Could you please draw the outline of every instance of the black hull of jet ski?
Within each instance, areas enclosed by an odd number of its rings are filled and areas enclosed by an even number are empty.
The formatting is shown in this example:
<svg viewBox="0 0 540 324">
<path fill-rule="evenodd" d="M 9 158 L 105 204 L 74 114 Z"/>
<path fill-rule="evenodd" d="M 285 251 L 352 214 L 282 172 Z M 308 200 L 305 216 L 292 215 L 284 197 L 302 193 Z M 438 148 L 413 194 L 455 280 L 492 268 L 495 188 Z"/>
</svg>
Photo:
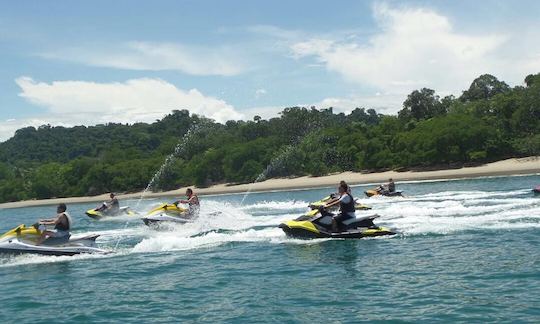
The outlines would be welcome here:
<svg viewBox="0 0 540 324">
<path fill-rule="evenodd" d="M 280 224 L 279 227 L 284 231 L 287 236 L 292 238 L 307 239 L 335 238 L 340 239 L 360 239 L 365 238 L 382 236 L 395 235 L 396 233 L 392 231 L 382 227 L 371 229 L 359 230 L 355 230 L 340 232 L 332 232 L 321 230 L 315 232 L 301 228 L 294 227 L 290 227 L 285 224 Z"/>
<path fill-rule="evenodd" d="M 323 211 L 321 215 L 309 213 L 294 220 L 286 221 L 278 226 L 284 231 L 287 236 L 302 239 L 327 238 L 356 239 L 389 235 L 397 234 L 387 228 L 378 226 L 373 223 L 373 220 L 379 217 L 378 215 L 371 215 L 360 217 L 351 218 L 344 221 L 340 225 L 338 232 L 332 232 L 331 227 L 333 214 Z"/>
<path fill-rule="evenodd" d="M 34 254 L 34 255 L 57 256 L 72 256 L 81 254 L 86 253 L 93 253 L 91 252 L 68 251 L 45 250 L 31 249 L 20 250 L 18 249 L 0 248 L 0 254 L 15 255 Z"/>
</svg>

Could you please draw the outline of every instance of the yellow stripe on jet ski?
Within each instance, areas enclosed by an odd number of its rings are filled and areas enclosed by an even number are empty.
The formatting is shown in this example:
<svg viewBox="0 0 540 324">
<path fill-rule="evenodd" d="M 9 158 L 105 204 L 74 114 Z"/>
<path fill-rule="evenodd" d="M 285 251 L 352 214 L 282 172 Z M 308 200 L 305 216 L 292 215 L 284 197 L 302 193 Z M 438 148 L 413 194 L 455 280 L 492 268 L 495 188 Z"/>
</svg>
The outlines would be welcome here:
<svg viewBox="0 0 540 324">
<path fill-rule="evenodd" d="M 179 214 L 183 213 L 187 211 L 187 209 L 180 207 L 177 206 L 173 204 L 162 204 L 149 212 L 148 215 L 151 215 L 164 212 L 168 214 Z"/>
<path fill-rule="evenodd" d="M 299 228 L 307 230 L 314 233 L 320 233 L 318 229 L 316 228 L 312 222 L 308 221 L 296 221 L 293 220 L 285 222 L 286 223 L 284 224 L 290 228 Z"/>
<path fill-rule="evenodd" d="M 21 237 L 25 239 L 28 239 L 35 240 L 42 234 L 39 230 L 32 226 L 30 227 L 26 227 L 23 223 L 15 228 L 3 234 L 0 238 L 1 239 L 12 237 Z"/>
</svg>

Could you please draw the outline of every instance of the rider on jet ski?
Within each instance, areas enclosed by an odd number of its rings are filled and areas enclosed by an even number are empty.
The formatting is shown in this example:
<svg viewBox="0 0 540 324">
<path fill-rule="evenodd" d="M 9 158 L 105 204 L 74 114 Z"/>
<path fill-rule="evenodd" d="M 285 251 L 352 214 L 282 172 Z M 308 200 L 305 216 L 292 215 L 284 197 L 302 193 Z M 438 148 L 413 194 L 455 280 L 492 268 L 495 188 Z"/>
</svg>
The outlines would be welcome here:
<svg viewBox="0 0 540 324">
<path fill-rule="evenodd" d="M 200 208 L 200 203 L 198 197 L 193 191 L 191 188 L 187 188 L 189 189 L 186 189 L 186 194 L 187 200 L 180 200 L 176 201 L 172 204 L 177 205 L 180 203 L 184 204 L 188 204 L 188 210 L 186 214 L 186 217 L 191 218 L 198 216 Z"/>
<path fill-rule="evenodd" d="M 381 186 L 377 187 L 376 191 L 380 193 L 380 194 L 387 195 L 387 194 L 396 192 L 395 184 L 392 178 L 390 178 L 388 183 L 384 185 L 379 185 Z"/>
<path fill-rule="evenodd" d="M 113 215 L 117 214 L 120 210 L 120 206 L 119 202 L 114 193 L 110 193 L 110 200 L 106 202 L 100 207 L 96 209 L 96 211 L 100 211 L 108 215 Z"/>
<path fill-rule="evenodd" d="M 56 238 L 62 238 L 69 237 L 70 235 L 71 220 L 69 214 L 66 212 L 67 208 L 64 203 L 60 203 L 57 207 L 57 213 L 56 218 L 52 219 L 43 219 L 39 221 L 39 225 L 55 225 L 54 231 L 47 230 L 43 231 L 41 235 L 36 244 L 36 245 L 40 245 L 45 239 L 53 237 Z"/>
<path fill-rule="evenodd" d="M 338 187 L 339 198 L 332 201 L 324 205 L 324 208 L 328 208 L 338 204 L 340 205 L 340 211 L 338 215 L 332 217 L 332 232 L 338 232 L 338 222 L 342 222 L 347 219 L 355 217 L 355 203 L 354 199 L 350 193 L 349 187 L 343 180 Z"/>
</svg>

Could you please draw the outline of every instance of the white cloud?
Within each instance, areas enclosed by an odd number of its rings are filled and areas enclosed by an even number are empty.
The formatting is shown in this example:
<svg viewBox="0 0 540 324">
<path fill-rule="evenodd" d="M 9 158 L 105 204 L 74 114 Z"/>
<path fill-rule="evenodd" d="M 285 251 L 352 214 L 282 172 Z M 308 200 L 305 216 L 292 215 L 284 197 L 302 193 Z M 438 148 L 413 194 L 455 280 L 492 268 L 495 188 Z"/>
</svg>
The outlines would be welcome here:
<svg viewBox="0 0 540 324">
<path fill-rule="evenodd" d="M 368 109 L 373 108 L 379 113 L 390 114 L 401 108 L 402 100 L 403 100 L 402 95 L 394 94 L 386 94 L 376 93 L 373 95 L 353 95 L 346 97 L 329 97 L 322 100 L 321 101 L 307 106 L 315 106 L 318 108 L 326 108 L 333 107 L 336 113 L 342 112 L 348 114 L 356 108 L 364 108 Z"/>
<path fill-rule="evenodd" d="M 232 119 L 240 119 L 244 116 L 233 107 L 222 100 L 206 96 L 196 89 L 182 90 L 163 80 L 157 79 L 133 79 L 125 82 L 101 83 L 82 81 L 57 81 L 50 83 L 38 82 L 28 77 L 20 77 L 15 80 L 21 89 L 20 96 L 32 103 L 47 108 L 47 113 L 39 117 L 22 120 L 13 120 L 0 123 L 1 128 L 0 139 L 6 139 L 13 134 L 16 129 L 26 126 L 37 126 L 46 124 L 70 126 L 83 124 L 87 125 L 111 122 L 151 122 L 162 117 L 175 109 L 187 109 L 191 112 L 209 117 L 219 122 L 223 122 Z"/>
<path fill-rule="evenodd" d="M 0 121 L 0 142 L 6 140 L 14 135 L 15 131 L 21 128 L 30 126 L 37 127 L 50 123 L 46 120 L 37 118 L 19 119 L 14 119 L 12 118 L 4 121 Z M 58 123 L 55 125 L 62 126 L 66 126 L 62 123 Z"/>
<path fill-rule="evenodd" d="M 147 70 L 151 71 L 174 70 L 193 75 L 212 75 L 231 76 L 240 74 L 246 70 L 245 59 L 241 59 L 236 51 L 227 47 L 219 46 L 209 47 L 195 46 L 173 43 L 141 42 L 126 42 L 118 45 L 74 48 L 63 48 L 59 50 L 40 54 L 40 56 L 50 59 L 55 59 L 80 63 L 92 66 L 132 70 Z"/>
<path fill-rule="evenodd" d="M 525 46 L 508 47 L 522 37 L 523 33 L 487 33 L 480 35 L 455 31 L 451 21 L 446 17 L 432 10 L 421 8 L 392 8 L 384 4 L 374 6 L 373 12 L 379 31 L 363 42 L 353 39 L 314 38 L 294 44 L 291 48 L 295 58 L 313 57 L 330 71 L 340 73 L 347 81 L 372 88 L 392 96 L 401 94 L 401 102 L 410 91 L 423 87 L 433 88 L 443 95 L 453 93 L 459 95 L 461 91 L 467 88 L 474 78 L 484 73 L 491 73 L 511 83 L 519 84 L 527 74 L 537 72 L 540 68 L 539 56 L 524 57 L 525 53 L 532 53 L 525 50 Z M 537 44 L 533 33 L 525 42 L 529 44 Z"/>
<path fill-rule="evenodd" d="M 255 96 L 257 99 L 265 95 L 266 93 L 267 95 L 267 90 L 263 88 L 262 88 L 255 90 Z"/>
</svg>

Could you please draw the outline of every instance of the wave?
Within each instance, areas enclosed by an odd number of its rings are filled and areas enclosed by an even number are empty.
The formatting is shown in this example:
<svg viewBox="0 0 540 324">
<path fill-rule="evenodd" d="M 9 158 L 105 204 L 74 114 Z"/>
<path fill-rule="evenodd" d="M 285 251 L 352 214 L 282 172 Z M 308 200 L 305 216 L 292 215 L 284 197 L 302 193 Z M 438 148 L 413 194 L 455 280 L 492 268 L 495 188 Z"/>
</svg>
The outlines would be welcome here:
<svg viewBox="0 0 540 324">
<path fill-rule="evenodd" d="M 98 246 L 111 250 L 111 255 L 83 255 L 71 257 L 27 256 L 0 258 L 0 267 L 44 263 L 73 261 L 120 256 L 132 253 L 151 253 L 169 251 L 179 251 L 215 247 L 230 243 L 259 242 L 266 244 L 318 244 L 326 240 L 298 240 L 289 238 L 276 226 L 285 220 L 294 218 L 307 211 L 308 202 L 301 200 L 264 200 L 240 206 L 236 203 L 225 202 L 220 200 L 205 199 L 199 218 L 192 223 L 167 225 L 158 230 L 145 226 L 138 217 L 131 216 L 94 223 L 90 222 L 91 227 L 99 224 L 103 229 L 84 233 L 77 232 L 77 235 L 94 233 L 100 235 L 97 241 Z M 536 229 L 540 227 L 540 200 L 531 196 L 528 189 L 505 191 L 444 191 L 400 198 L 391 198 L 379 197 L 361 201 L 374 208 L 369 212 L 381 215 L 376 223 L 393 229 L 405 237 L 430 234 L 445 235 L 454 235 L 460 232 L 481 230 L 486 231 Z M 155 200 L 141 202 L 138 212 L 144 214 L 158 204 Z"/>
</svg>

